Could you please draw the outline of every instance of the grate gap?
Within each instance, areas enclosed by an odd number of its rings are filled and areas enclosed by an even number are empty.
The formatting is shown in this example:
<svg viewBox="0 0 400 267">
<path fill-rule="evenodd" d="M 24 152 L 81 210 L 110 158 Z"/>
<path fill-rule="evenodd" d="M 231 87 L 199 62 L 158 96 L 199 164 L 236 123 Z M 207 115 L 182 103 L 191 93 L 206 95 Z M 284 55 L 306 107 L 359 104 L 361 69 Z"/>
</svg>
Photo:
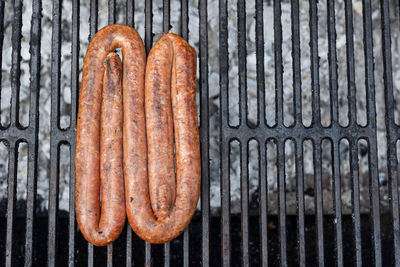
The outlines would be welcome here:
<svg viewBox="0 0 400 267">
<path fill-rule="evenodd" d="M 229 80 L 228 95 L 229 123 L 230 126 L 235 127 L 241 125 L 242 121 L 242 115 L 240 112 L 240 104 L 242 100 L 239 89 L 241 89 L 239 83 L 239 62 L 238 43 L 238 39 L 239 31 L 238 26 L 237 4 L 238 0 L 233 0 L 229 4 L 230 6 L 229 10 L 234 12 L 228 12 L 228 37 L 234 42 L 228 42 L 228 50 L 229 58 L 233 59 L 233 64 L 229 65 L 229 69 L 228 76 Z"/>
<path fill-rule="evenodd" d="M 184 261 L 183 258 L 183 249 L 184 243 L 183 245 L 184 239 L 184 234 L 182 234 L 168 244 L 170 244 L 170 265 L 173 266 L 183 266 Z M 160 265 L 162 264 L 161 262 Z"/>
<path fill-rule="evenodd" d="M 364 42 L 363 35 L 354 33 L 353 37 L 354 41 L 354 58 L 356 62 L 355 67 L 355 82 L 356 96 L 355 100 L 356 108 L 356 113 L 352 116 L 356 115 L 356 120 L 359 126 L 366 126 L 367 122 L 367 103 L 365 81 L 366 72 L 365 74 Z M 363 9 L 362 4 L 362 2 L 355 3 L 352 12 L 354 28 L 363 24 Z"/>
<path fill-rule="evenodd" d="M 331 105 L 332 93 L 329 86 L 329 73 L 328 50 L 328 35 L 327 20 L 328 18 L 326 12 L 325 1 L 317 1 L 317 21 L 318 23 L 317 36 L 316 36 L 318 44 L 317 48 L 318 50 L 318 61 L 319 65 L 317 67 L 319 70 L 319 99 L 320 103 L 319 104 L 320 110 L 314 112 L 320 112 L 321 124 L 323 127 L 327 127 L 331 125 Z M 314 118 L 315 121 L 318 118 Z"/>
<path fill-rule="evenodd" d="M 135 28 L 138 33 L 142 38 L 143 42 L 145 39 L 145 23 L 142 22 L 145 21 L 145 1 L 133 1 L 134 7 L 134 24 Z"/>
<path fill-rule="evenodd" d="M 392 65 L 393 83 L 393 98 L 395 103 L 394 116 L 395 124 L 400 126 L 400 9 L 393 6 L 390 10 L 390 18 L 391 24 L 390 22 L 391 46 L 392 59 L 391 63 Z"/>
<path fill-rule="evenodd" d="M 283 120 L 283 124 L 288 127 L 293 125 L 295 121 L 294 101 L 294 97 L 293 82 L 292 80 L 293 76 L 293 72 L 292 65 L 293 60 L 291 55 L 293 47 L 292 46 L 292 42 L 285 40 L 290 40 L 292 35 L 291 26 L 292 28 L 291 10 L 292 8 L 290 4 L 283 2 L 281 7 L 282 9 L 282 14 L 281 19 L 283 27 L 282 28 L 282 38 L 286 41 L 282 43 L 283 72 Z"/>
<path fill-rule="evenodd" d="M 350 214 L 352 207 L 351 190 L 352 192 L 351 183 L 351 179 L 350 175 L 351 171 L 350 160 L 350 148 L 348 139 L 343 139 L 339 141 L 340 163 L 340 182 L 341 192 L 340 192 L 342 212 L 345 214 Z"/>
<path fill-rule="evenodd" d="M 350 60 L 354 60 L 347 57 L 347 46 L 346 31 L 345 12 L 343 12 L 345 8 L 345 2 L 335 2 L 335 26 L 336 36 L 335 40 L 337 56 L 338 59 L 336 63 L 337 63 L 338 101 L 338 121 L 340 126 L 345 127 L 349 126 L 349 84 L 347 74 L 347 65 Z M 344 58 L 347 60 L 339 60 Z"/>
<path fill-rule="evenodd" d="M 309 27 L 309 1 L 300 1 L 299 5 L 300 31 L 300 43 L 301 51 L 300 49 L 301 65 L 301 111 L 302 123 L 307 127 L 311 126 L 312 118 L 312 105 L 308 104 L 312 102 L 311 77 L 311 61 L 309 60 L 310 56 L 310 48 L 309 44 L 310 42 L 310 38 L 309 34 L 302 34 L 305 29 Z"/>
<path fill-rule="evenodd" d="M 153 43 L 154 43 L 161 37 L 164 32 L 163 23 L 164 25 L 164 15 L 155 16 L 154 14 L 163 14 L 163 12 L 164 8 L 163 3 L 170 5 L 170 0 L 156 0 L 158 1 L 153 1 L 152 6 L 153 14 L 152 19 L 152 23 L 153 39 Z"/>
<path fill-rule="evenodd" d="M 9 14 L 4 21 L 1 21 L 2 33 L 2 38 L 0 41 L 2 45 L 2 50 L 1 54 L 2 60 L 2 70 L 10 70 L 12 65 L 12 24 L 14 13 L 12 2 L 2 3 L 3 19 L 5 14 Z M 1 111 L 0 121 L 2 127 L 7 127 L 10 123 L 10 111 L 12 90 L 11 89 L 11 71 L 2 71 L 0 75 L 1 75 L 0 105 Z"/>
<path fill-rule="evenodd" d="M 59 113 L 60 119 L 59 124 L 61 129 L 68 129 L 71 125 L 71 110 L 72 106 L 71 93 L 71 61 L 72 57 L 71 52 L 72 42 L 72 32 L 73 28 L 71 23 L 61 23 L 61 44 L 61 64 L 60 68 L 61 76 L 59 98 Z M 61 17 L 61 21 L 64 22 L 69 21 L 71 14 L 69 13 L 62 12 Z M 72 2 L 63 2 L 63 8 L 68 10 L 72 10 Z"/>
<path fill-rule="evenodd" d="M 259 181 L 260 179 L 260 159 L 259 152 L 260 154 L 259 143 L 253 139 L 248 142 L 248 158 L 247 162 L 248 182 L 248 203 L 250 211 L 254 210 L 255 211 L 259 210 L 260 206 L 260 197 L 257 191 L 260 185 Z M 249 250 L 248 254 L 250 264 L 252 261 L 252 259 L 258 259 L 259 255 L 261 254 L 257 247 L 258 244 L 260 244 L 259 227 L 255 228 L 254 225 L 259 223 L 255 219 L 250 217 L 249 220 L 248 230 L 249 232 L 248 244 Z"/>
<path fill-rule="evenodd" d="M 114 1 L 116 0 L 97 0 L 98 9 L 97 10 L 97 30 L 98 30 L 110 24 L 109 21 L 109 3 Z"/>
<path fill-rule="evenodd" d="M 7 195 L 7 184 L 8 186 L 7 180 L 9 168 L 8 169 L 9 163 L 9 150 L 8 146 L 6 142 L 2 141 L 1 143 L 0 141 L 0 174 L 1 172 L 0 181 L 0 193 L 3 195 Z M 2 240 L 6 240 L 7 227 L 6 226 L 6 220 L 5 220 L 7 212 L 7 201 L 5 198 L 4 200 L 0 202 L 0 222 L 2 227 L 0 227 L 0 238 L 2 238 Z M 0 251 L 0 258 L 3 259 L 1 263 L 2 264 L 6 263 L 3 261 L 6 257 L 6 251 L 3 247 Z"/>
<path fill-rule="evenodd" d="M 181 35 L 182 35 L 180 24 L 181 24 L 179 16 L 172 16 L 170 15 L 170 19 L 169 28 L 170 29 L 175 33 Z M 170 14 L 176 14 L 181 14 L 182 5 L 180 0 L 171 0 L 170 3 Z M 196 24 L 197 26 L 198 24 L 198 20 Z M 198 31 L 196 32 L 197 34 L 198 32 Z M 198 38 L 198 33 L 197 35 Z"/>
<path fill-rule="evenodd" d="M 19 110 L 18 115 L 19 113 L 18 123 L 23 127 L 27 127 L 29 124 L 30 102 L 30 70 L 29 63 L 31 56 L 29 49 L 30 35 L 31 23 L 30 19 L 23 19 L 21 30 L 21 50 L 20 67 L 21 71 L 19 79 L 20 81 L 20 87 L 19 104 L 18 106 Z M 23 5 L 23 16 L 27 18 L 32 18 L 32 5 Z"/>
<path fill-rule="evenodd" d="M 285 175 L 286 197 L 286 210 L 288 214 L 296 214 L 296 176 L 295 153 L 295 144 L 293 140 L 286 140 L 285 145 L 285 152 L 284 150 L 285 156 L 284 160 L 285 168 Z"/>
<path fill-rule="evenodd" d="M 274 36 L 274 32 L 273 30 L 275 26 L 273 8 L 272 4 L 265 1 L 263 3 L 264 17 L 263 15 L 264 31 L 263 35 L 264 39 L 264 65 L 265 93 L 264 98 L 265 104 L 265 120 L 268 126 L 272 126 L 276 125 L 276 109 L 277 107 L 275 101 L 276 97 L 275 84 L 275 73 L 274 68 L 275 64 L 274 45 L 275 47 Z"/>
<path fill-rule="evenodd" d="M 2 195 L 7 195 L 7 179 L 8 175 L 9 155 L 9 151 L 7 143 L 5 141 L 1 141 L 0 144 L 0 174 L 1 172 L 0 181 L 0 191 Z M 7 210 L 6 202 L 5 201 L 3 202 L 2 200 L 0 207 L 0 217 L 5 218 Z M 4 251 L 0 249 L 0 253 L 4 253 Z M 5 235 L 5 230 L 4 233 Z"/>
<path fill-rule="evenodd" d="M 269 214 L 277 214 L 278 210 L 278 196 L 276 192 L 278 188 L 277 175 L 277 145 L 275 141 L 271 139 L 267 141 L 266 146 L 266 173 L 268 193 L 267 197 L 268 197 L 267 209 Z M 268 241 L 269 241 L 267 249 L 268 257 L 268 262 L 272 263 L 277 261 L 279 258 L 279 243 L 278 224 L 277 219 L 272 219 L 268 217 L 267 223 L 268 237 L 269 235 Z M 270 232 L 271 228 L 274 230 L 272 234 Z M 274 239 L 274 243 L 269 243 Z M 273 193 L 269 192 L 273 191 Z"/>
<path fill-rule="evenodd" d="M 17 177 L 17 207 L 16 212 L 18 217 L 24 217 L 26 213 L 26 209 L 27 187 L 27 182 L 28 160 L 27 158 L 28 154 L 28 144 L 25 142 L 19 142 L 18 145 L 18 155 L 17 162 L 18 160 Z"/>
<path fill-rule="evenodd" d="M 4 47 L 4 36 L 5 30 L 4 23 L 4 15 L 5 3 L 1 1 L 0 6 L 0 17 L 2 18 L 0 22 L 0 64 L 3 70 L 5 65 L 3 59 L 5 58 L 3 57 L 4 51 L 2 50 L 6 50 Z M 6 119 L 5 115 L 3 120 L 3 108 L 4 104 L 8 103 L 9 101 L 2 102 L 3 90 L 4 90 L 3 81 L 3 71 L 1 71 L 0 74 L 0 84 L 1 88 L 0 93 L 0 126 L 5 126 L 2 122 Z"/>
<path fill-rule="evenodd" d="M 233 200 L 240 202 L 241 195 L 240 194 L 241 190 L 240 189 L 240 178 L 242 174 L 241 163 L 240 159 L 242 158 L 240 157 L 235 155 L 241 155 L 242 148 L 240 143 L 236 140 L 230 142 L 229 151 L 229 160 L 230 168 L 229 172 L 230 182 L 230 198 L 231 206 L 235 206 L 239 209 L 235 210 L 231 209 L 231 213 L 240 213 L 240 205 L 237 205 L 237 203 L 233 203 Z"/>
<path fill-rule="evenodd" d="M 303 143 L 303 161 L 302 161 L 304 173 L 304 197 L 305 205 L 306 211 L 305 209 L 306 214 L 313 214 L 315 209 L 315 193 L 314 172 L 313 147 L 311 140 L 305 140 Z"/>
<path fill-rule="evenodd" d="M 59 157 L 58 176 L 59 181 L 58 185 L 59 187 L 57 199 L 58 204 L 57 218 L 58 222 L 57 225 L 60 226 L 56 228 L 56 236 L 59 237 L 65 235 L 65 229 L 64 225 L 66 226 L 68 225 L 66 220 L 60 220 L 61 216 L 65 218 L 69 212 L 69 202 L 70 194 L 69 189 L 70 177 L 70 149 L 69 145 L 62 144 L 59 148 Z M 57 246 L 58 250 L 56 251 L 58 259 L 62 259 L 63 260 L 56 263 L 58 264 L 67 264 L 67 261 L 69 253 L 68 247 L 65 240 L 61 238 L 58 238 L 57 241 L 58 242 Z"/>
<path fill-rule="evenodd" d="M 286 140 L 284 147 L 284 151 L 285 155 L 284 160 L 285 164 L 284 171 L 285 180 L 286 210 L 286 214 L 296 214 L 296 177 L 295 154 L 295 144 L 294 140 Z M 288 266 L 296 265 L 298 263 L 297 242 L 297 228 L 295 225 L 296 221 L 290 219 L 294 216 L 286 216 L 286 228 L 287 256 L 288 254 L 287 261 Z"/>
<path fill-rule="evenodd" d="M 362 139 L 357 142 L 358 152 L 358 166 L 359 172 L 360 194 L 360 198 L 362 198 L 366 200 L 366 201 L 361 203 L 365 203 L 361 208 L 361 212 L 370 212 L 370 207 L 369 202 L 370 204 L 369 183 L 370 178 L 369 175 L 369 146 L 366 140 Z"/>
<path fill-rule="evenodd" d="M 296 176 L 296 186 L 297 190 L 296 194 L 297 222 L 297 245 L 298 265 L 305 266 L 306 262 L 305 244 L 305 210 L 304 187 L 304 163 L 303 165 L 304 157 L 304 145 L 302 140 L 297 140 L 295 149 L 296 154 L 295 157 L 296 163 L 295 168 Z M 297 10 L 298 7 L 297 2 L 295 5 Z M 298 114 L 297 119 L 298 121 L 299 116 Z M 297 99 L 299 97 L 297 94 Z"/>
<path fill-rule="evenodd" d="M 267 171 L 266 169 L 267 181 L 267 187 L 269 192 L 268 197 L 268 212 L 272 214 L 277 214 L 278 205 L 277 194 L 278 185 L 277 184 L 277 152 L 276 143 L 272 140 L 268 140 L 266 146 L 266 163 Z"/>
<path fill-rule="evenodd" d="M 247 97 L 247 124 L 253 127 L 259 125 L 259 116 L 262 114 L 258 114 L 259 109 L 258 102 L 259 94 L 258 96 L 257 79 L 257 71 L 256 44 L 256 13 L 255 15 L 256 9 L 255 5 L 252 5 L 246 8 L 246 51 L 247 49 L 246 59 L 247 63 L 246 68 Z"/>
<path fill-rule="evenodd" d="M 332 170 L 333 166 L 332 162 L 333 158 L 332 144 L 331 140 L 327 139 L 323 139 L 321 143 L 322 169 L 322 179 L 323 201 L 323 209 L 325 214 L 333 214 L 333 203 L 332 194 L 333 190 L 332 189 L 333 175 Z M 326 242 L 330 242 L 330 240 L 326 240 Z"/>
<path fill-rule="evenodd" d="M 16 184 L 16 206 L 15 211 L 14 228 L 13 250 L 12 255 L 25 255 L 25 239 L 26 235 L 25 231 L 26 227 L 26 221 L 22 218 L 24 218 L 26 214 L 27 204 L 26 200 L 27 196 L 27 174 L 28 160 L 27 156 L 28 152 L 28 144 L 25 142 L 18 142 L 17 145 L 18 149 L 16 161 L 18 162 L 17 167 Z M 13 264 L 18 265 L 24 265 L 24 257 L 19 257 L 13 256 Z"/>
</svg>

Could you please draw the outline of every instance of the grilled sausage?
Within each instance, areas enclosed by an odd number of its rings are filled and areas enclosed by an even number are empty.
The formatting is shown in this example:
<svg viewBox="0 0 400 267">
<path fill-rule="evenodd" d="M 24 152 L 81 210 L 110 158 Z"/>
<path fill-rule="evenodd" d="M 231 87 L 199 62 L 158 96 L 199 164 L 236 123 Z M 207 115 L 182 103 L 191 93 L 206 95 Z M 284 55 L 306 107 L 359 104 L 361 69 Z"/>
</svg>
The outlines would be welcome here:
<svg viewBox="0 0 400 267">
<path fill-rule="evenodd" d="M 147 60 L 145 83 L 145 102 L 148 154 L 148 177 L 146 166 L 146 158 L 141 147 L 135 147 L 128 151 L 125 147 L 125 138 L 124 142 L 124 150 L 126 205 L 128 219 L 134 231 L 143 239 L 152 243 L 162 243 L 167 242 L 178 236 L 188 225 L 195 211 L 198 200 L 200 188 L 200 162 L 199 139 L 196 102 L 196 54 L 194 49 L 179 36 L 169 33 L 162 37 L 151 50 Z M 146 142 L 140 139 L 146 135 L 136 133 L 136 140 L 140 140 L 140 145 Z M 174 161 L 174 144 L 176 156 Z"/>
<path fill-rule="evenodd" d="M 126 25 L 110 25 L 100 30 L 93 38 L 88 48 L 85 58 L 80 91 L 75 164 L 76 168 L 76 179 L 75 198 L 77 222 L 84 237 L 91 243 L 98 246 L 104 246 L 115 240 L 121 232 L 125 223 L 125 217 L 124 172 L 132 173 L 130 166 L 123 169 L 122 152 L 126 158 L 126 153 L 135 153 L 144 159 L 140 162 L 145 165 L 146 153 L 144 108 L 144 77 L 146 60 L 143 42 L 135 30 Z M 122 47 L 123 61 L 123 71 L 118 55 L 112 53 L 117 47 Z M 101 216 L 99 206 L 100 196 L 100 183 L 101 185 Z M 121 78 L 122 82 L 123 97 L 121 95 Z"/>
</svg>

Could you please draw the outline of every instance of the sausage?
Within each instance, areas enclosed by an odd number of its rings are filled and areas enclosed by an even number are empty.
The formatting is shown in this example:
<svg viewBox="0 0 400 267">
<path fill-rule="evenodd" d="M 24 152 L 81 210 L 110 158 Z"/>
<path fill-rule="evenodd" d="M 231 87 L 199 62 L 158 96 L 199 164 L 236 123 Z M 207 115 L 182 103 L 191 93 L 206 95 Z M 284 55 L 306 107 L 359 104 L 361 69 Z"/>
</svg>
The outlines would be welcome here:
<svg viewBox="0 0 400 267">
<path fill-rule="evenodd" d="M 75 201 L 77 222 L 82 233 L 86 240 L 95 245 L 102 246 L 109 244 L 117 238 L 124 227 L 126 215 L 125 209 L 124 174 L 132 171 L 123 167 L 124 160 L 123 156 L 132 150 L 145 159 L 146 153 L 144 109 L 144 78 L 146 59 L 143 42 L 135 30 L 129 26 L 121 25 L 112 25 L 102 28 L 93 38 L 85 55 L 79 102 L 75 163 L 76 171 Z M 121 62 L 118 56 L 113 52 L 118 47 L 122 47 L 123 66 L 121 71 Z M 101 215 L 100 210 L 100 192 L 101 194 Z"/>
<path fill-rule="evenodd" d="M 201 171 L 200 164 L 200 151 L 196 101 L 196 54 L 194 49 L 180 37 L 172 33 L 168 33 L 161 37 L 150 51 L 146 67 L 145 82 L 145 107 L 148 154 L 148 171 L 145 155 L 139 154 L 144 150 L 134 150 L 127 152 L 124 138 L 124 154 L 126 202 L 127 217 L 135 233 L 146 241 L 153 243 L 162 243 L 167 242 L 178 236 L 188 226 L 196 208 L 199 196 Z M 137 135 L 136 140 L 140 139 L 144 135 Z M 174 149 L 176 156 L 174 160 Z"/>
<path fill-rule="evenodd" d="M 171 93 L 171 87 L 173 52 L 169 38 L 162 38 L 150 52 L 148 64 L 146 68 L 145 89 L 145 106 L 148 149 L 148 167 L 149 193 L 153 212 L 157 219 L 161 221 L 168 216 L 175 201 L 175 178 L 174 145 L 174 129 Z"/>
<path fill-rule="evenodd" d="M 125 221 L 125 198 L 121 191 L 124 192 L 124 186 L 122 162 L 122 120 L 121 61 L 118 55 L 114 53 L 109 53 L 104 61 L 104 74 L 102 90 L 100 119 L 100 142 L 96 145 L 100 147 L 100 185 L 99 179 L 81 174 L 81 166 L 89 158 L 85 159 L 83 153 L 79 150 L 77 160 L 77 168 L 78 172 L 76 186 L 77 214 L 78 222 L 83 234 L 88 241 L 96 245 L 101 246 L 106 245 L 116 239 L 122 231 Z M 80 134 L 85 134 L 86 129 L 95 125 L 81 125 L 85 122 L 79 117 Z M 99 191 L 101 191 L 101 215 L 98 219 L 99 207 Z M 80 148 L 84 137 L 80 136 L 78 143 Z M 86 191 L 91 184 L 94 186 L 93 190 Z M 96 194 L 89 194 L 87 193 L 96 190 Z M 81 209 L 81 204 L 85 204 L 87 205 Z M 94 116 L 99 117 L 97 112 Z M 99 170 L 96 164 L 97 168 L 92 170 Z"/>
</svg>

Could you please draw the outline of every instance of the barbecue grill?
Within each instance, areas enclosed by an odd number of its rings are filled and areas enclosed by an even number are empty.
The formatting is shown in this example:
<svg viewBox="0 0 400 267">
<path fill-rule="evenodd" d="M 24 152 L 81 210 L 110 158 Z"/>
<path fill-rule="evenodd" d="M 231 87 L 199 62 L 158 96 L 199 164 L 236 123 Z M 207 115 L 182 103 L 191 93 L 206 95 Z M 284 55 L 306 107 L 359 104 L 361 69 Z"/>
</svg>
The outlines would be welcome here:
<svg viewBox="0 0 400 267">
<path fill-rule="evenodd" d="M 33 265 L 64 266 L 136 265 L 157 266 L 219 266 L 254 265 L 309 266 L 352 265 L 400 266 L 400 235 L 397 144 L 400 134 L 395 118 L 396 102 L 394 97 L 395 85 L 392 73 L 391 14 L 400 12 L 399 5 L 386 0 L 380 0 L 380 25 L 373 25 L 371 0 L 362 0 L 363 33 L 353 31 L 353 1 L 344 0 L 345 15 L 348 116 L 348 124 L 344 127 L 339 121 L 337 37 L 334 0 L 326 0 L 329 73 L 325 73 L 329 80 L 330 124 L 325 126 L 321 121 L 321 100 L 322 94 L 318 34 L 318 0 L 309 0 L 309 17 L 312 119 L 309 125 L 303 124 L 302 109 L 302 70 L 300 12 L 299 0 L 265 2 L 255 0 L 256 110 L 256 124 L 248 120 L 249 108 L 247 85 L 247 38 L 250 33 L 246 27 L 246 0 L 237 0 L 237 14 L 238 100 L 238 121 L 234 126 L 230 119 L 229 49 L 228 34 L 228 0 L 219 0 L 219 27 L 213 30 L 219 35 L 219 151 L 220 209 L 214 215 L 210 203 L 210 159 L 209 34 L 207 0 L 198 0 L 198 70 L 199 109 L 202 167 L 201 206 L 187 230 L 175 240 L 164 245 L 151 245 L 140 240 L 128 225 L 115 243 L 103 248 L 95 247 L 85 241 L 77 228 L 74 205 L 75 169 L 74 170 L 76 121 L 80 80 L 80 22 L 89 21 L 90 39 L 98 29 L 99 9 L 97 0 L 90 0 L 90 18 L 80 18 L 80 0 L 72 0 L 71 51 L 71 94 L 70 127 L 60 127 L 62 16 L 62 1 L 52 0 L 50 157 L 48 210 L 37 211 L 37 182 L 39 131 L 39 100 L 41 73 L 41 48 L 51 44 L 42 42 L 42 0 L 33 1 L 31 18 L 23 17 L 23 4 L 21 0 L 15 0 L 12 29 L 11 99 L 9 125 L 0 125 L 0 141 L 4 143 L 8 153 L 7 200 L 5 206 L 0 208 L 0 261 L 7 266 Z M 383 63 L 383 69 L 378 78 L 384 80 L 385 128 L 387 147 L 387 160 L 384 167 L 387 171 L 388 209 L 382 209 L 380 186 L 376 111 L 373 28 L 380 27 L 382 34 L 380 53 Z M 283 42 L 282 3 L 291 4 L 291 43 L 293 99 L 293 124 L 285 124 L 284 95 Z M 266 102 L 265 74 L 268 67 L 264 65 L 265 48 L 264 5 L 273 5 L 274 75 L 274 123 L 267 123 Z M 20 124 L 20 95 L 22 22 L 31 19 L 30 42 L 30 89 L 28 126 Z M 366 124 L 361 126 L 357 121 L 356 66 L 354 35 L 362 35 L 364 48 Z M 170 0 L 162 0 L 162 30 L 167 33 L 171 27 L 171 15 L 180 17 L 180 28 L 174 30 L 189 42 L 189 0 L 180 0 L 180 14 L 171 14 Z M 66 145 L 70 150 L 69 212 L 59 211 L 60 151 Z M 349 157 L 351 192 L 351 214 L 342 211 L 341 143 L 347 140 Z M 285 145 L 288 141 L 294 146 L 295 186 L 295 213 L 289 214 L 286 199 L 287 191 Z M 232 214 L 230 190 L 232 147 L 234 142 L 238 148 L 240 173 L 240 213 Z M 17 211 L 17 176 L 19 161 L 18 151 L 22 144 L 27 146 L 27 194 L 21 215 Z M 268 201 L 267 160 L 267 143 L 276 147 L 277 208 L 273 213 Z M 325 139 L 330 143 L 333 213 L 324 212 L 323 153 Z M 304 142 L 311 143 L 314 187 L 313 193 L 314 205 L 312 214 L 306 213 L 304 170 L 306 162 Z M 363 213 L 360 202 L 360 139 L 366 143 L 369 208 Z M 255 142 L 257 147 L 259 180 L 257 193 L 249 194 L 250 142 Z M 145 0 L 145 22 L 144 42 L 147 53 L 153 45 L 153 11 L 155 3 Z M 125 1 L 125 23 L 134 27 L 135 16 L 139 15 L 134 1 Z M 108 0 L 108 24 L 117 22 L 116 0 Z M 0 1 L 0 47 L 3 48 L 5 1 Z"/>
</svg>

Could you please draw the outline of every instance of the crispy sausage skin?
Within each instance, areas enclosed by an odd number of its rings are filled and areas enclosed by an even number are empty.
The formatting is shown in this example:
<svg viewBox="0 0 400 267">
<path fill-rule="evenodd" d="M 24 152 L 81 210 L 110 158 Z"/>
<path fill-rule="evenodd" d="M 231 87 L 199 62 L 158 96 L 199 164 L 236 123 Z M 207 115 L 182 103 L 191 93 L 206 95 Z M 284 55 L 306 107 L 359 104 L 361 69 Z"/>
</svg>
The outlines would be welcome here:
<svg viewBox="0 0 400 267">
<path fill-rule="evenodd" d="M 133 153 L 140 158 L 139 164 L 146 164 L 146 158 L 145 121 L 144 116 L 144 78 L 146 59 L 143 43 L 140 37 L 133 28 L 123 25 L 110 25 L 100 30 L 93 38 L 89 46 L 85 57 L 80 91 L 75 164 L 76 168 L 76 178 L 75 199 L 77 222 L 84 237 L 91 243 L 98 246 L 103 246 L 109 244 L 117 238 L 124 227 L 126 214 L 125 212 L 124 173 L 132 174 L 131 165 L 126 168 L 122 168 L 126 154 Z M 112 52 L 118 47 L 122 47 L 123 66 L 121 71 L 121 62 L 118 55 Z M 100 212 L 100 183 L 101 185 L 101 215 Z"/>
<path fill-rule="evenodd" d="M 124 153 L 125 174 L 126 206 L 128 219 L 134 231 L 143 239 L 152 243 L 162 243 L 167 242 L 178 236 L 188 225 L 195 211 L 199 196 L 201 175 L 199 141 L 196 101 L 196 54 L 194 49 L 180 37 L 169 32 L 160 38 L 151 50 L 147 61 L 145 81 L 145 102 L 148 155 L 148 165 L 146 165 L 146 157 L 136 154 L 143 151 L 136 148 L 132 153 Z M 174 161 L 174 144 L 176 157 Z M 136 138 L 144 136 L 138 134 Z"/>
</svg>

